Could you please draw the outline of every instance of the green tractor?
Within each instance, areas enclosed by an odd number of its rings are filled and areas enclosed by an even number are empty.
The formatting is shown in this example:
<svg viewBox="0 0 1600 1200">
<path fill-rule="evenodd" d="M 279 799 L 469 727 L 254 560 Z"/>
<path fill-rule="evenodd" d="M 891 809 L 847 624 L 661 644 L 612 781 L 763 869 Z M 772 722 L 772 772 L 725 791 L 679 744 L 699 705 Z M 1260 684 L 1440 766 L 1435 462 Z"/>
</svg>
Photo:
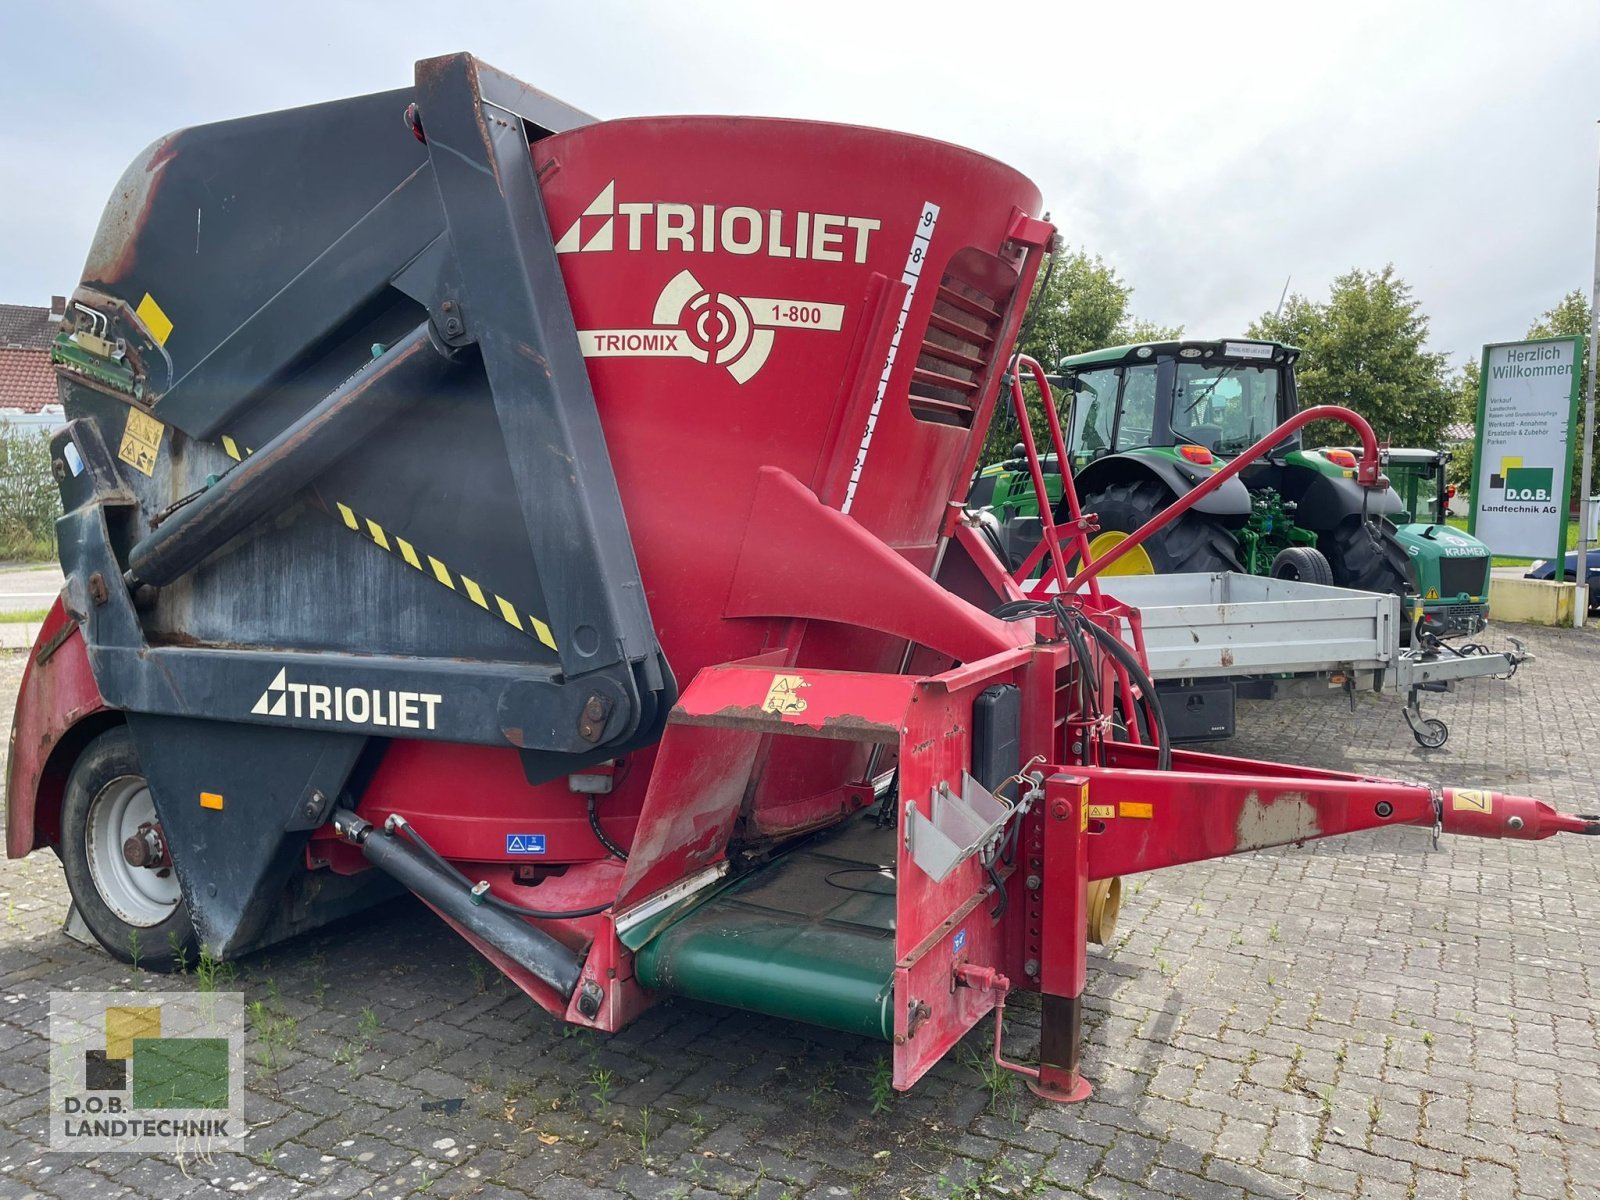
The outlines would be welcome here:
<svg viewBox="0 0 1600 1200">
<path fill-rule="evenodd" d="M 1071 401 L 1066 447 L 1083 509 L 1096 515 L 1100 531 L 1090 541 L 1090 554 L 1101 555 L 1299 410 L 1294 371 L 1298 349 L 1274 342 L 1181 340 L 1110 348 L 1063 359 L 1055 383 Z M 1356 485 L 1356 455 L 1345 449 L 1305 450 L 1296 433 L 1111 567 L 1114 574 L 1238 571 L 1401 595 L 1408 624 L 1414 618 L 1411 596 L 1434 581 L 1445 599 L 1441 566 L 1457 549 L 1435 523 L 1432 536 L 1403 534 L 1393 521 L 1411 519 L 1393 488 L 1374 493 Z M 1037 508 L 1025 462 L 1016 457 L 980 470 L 968 503 L 995 513 L 1006 550 L 1019 562 L 1041 536 Z M 1060 505 L 1059 463 L 1052 454 L 1044 462 L 1050 502 Z M 1454 624 L 1429 630 L 1441 636 L 1470 630 Z M 1470 594 L 1478 604 L 1485 598 L 1484 584 Z"/>
<path fill-rule="evenodd" d="M 1488 593 L 1491 571 L 1491 552 L 1483 542 L 1447 524 L 1448 507 L 1453 491 L 1446 479 L 1451 452 L 1422 448 L 1392 448 L 1385 450 L 1385 472 L 1401 500 L 1402 512 L 1395 515 L 1395 537 L 1406 551 L 1413 568 L 1417 593 L 1421 601 L 1421 627 L 1439 637 L 1478 633 L 1487 625 Z"/>
</svg>

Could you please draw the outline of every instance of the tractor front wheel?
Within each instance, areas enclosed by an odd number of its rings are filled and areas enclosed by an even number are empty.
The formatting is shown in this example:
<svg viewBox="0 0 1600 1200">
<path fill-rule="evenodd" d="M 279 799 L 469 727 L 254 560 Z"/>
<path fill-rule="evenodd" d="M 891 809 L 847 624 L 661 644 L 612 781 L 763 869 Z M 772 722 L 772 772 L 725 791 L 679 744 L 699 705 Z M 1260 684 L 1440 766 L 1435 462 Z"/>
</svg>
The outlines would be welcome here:
<svg viewBox="0 0 1600 1200">
<path fill-rule="evenodd" d="M 1222 524 L 1210 516 L 1189 510 L 1110 566 L 1106 574 L 1147 574 L 1243 572 L 1237 540 Z M 1096 516 L 1100 531 L 1091 539 L 1090 553 L 1093 558 L 1105 554 L 1173 502 L 1173 495 L 1162 485 L 1149 479 L 1136 482 L 1117 484 L 1083 498 L 1081 509 Z"/>
<path fill-rule="evenodd" d="M 178 970 L 197 960 L 198 942 L 131 735 L 124 726 L 103 732 L 86 746 L 69 772 L 62 808 L 60 855 L 71 895 L 83 920 L 100 944 L 116 958 L 153 970 Z"/>
<path fill-rule="evenodd" d="M 1270 569 L 1270 577 L 1322 585 L 1332 585 L 1334 581 L 1332 569 L 1326 557 L 1318 550 L 1305 546 L 1293 546 L 1280 551 L 1274 559 Z"/>
<path fill-rule="evenodd" d="M 1416 590 L 1408 557 L 1387 523 L 1380 523 L 1375 531 L 1360 516 L 1351 516 L 1320 537 L 1319 545 L 1332 570 L 1334 583 L 1342 587 L 1378 593 L 1388 592 L 1403 597 Z"/>
</svg>

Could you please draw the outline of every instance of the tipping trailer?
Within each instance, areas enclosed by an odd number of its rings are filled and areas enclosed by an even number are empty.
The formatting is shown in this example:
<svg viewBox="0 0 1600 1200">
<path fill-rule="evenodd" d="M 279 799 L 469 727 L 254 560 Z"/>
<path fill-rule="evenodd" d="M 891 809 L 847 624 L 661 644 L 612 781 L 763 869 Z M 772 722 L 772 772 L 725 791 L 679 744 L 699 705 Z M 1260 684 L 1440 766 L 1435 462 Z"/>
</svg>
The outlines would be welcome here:
<svg viewBox="0 0 1600 1200">
<path fill-rule="evenodd" d="M 1053 597 L 1001 563 L 963 505 L 1035 274 L 1056 239 L 1031 182 L 981 154 L 915 136 L 800 121 L 689 117 L 598 121 L 463 54 L 419 62 L 411 88 L 176 132 L 137 158 L 112 196 L 54 350 L 68 422 L 53 438 L 65 588 L 42 628 L 21 689 L 10 755 L 7 852 L 55 849 L 84 922 L 113 955 L 233 957 L 402 889 L 414 892 L 547 1011 L 578 1025 L 615 1031 L 669 993 L 857 1032 L 892 1044 L 895 1086 L 906 1089 L 1015 989 L 1043 993 L 1039 1064 L 1004 1063 L 1056 1100 L 1086 1096 L 1079 1055 L 1087 938 L 1114 918 L 1118 875 L 1389 824 L 1524 840 L 1600 831 L 1600 818 L 1565 815 L 1538 800 L 1178 752 L 1167 745 L 1139 649 L 1138 613 L 1066 574 L 1062 540 L 1084 541 L 1091 519 L 1045 530 Z M 1378 480 L 1371 430 L 1354 417 L 1368 487 Z"/>
</svg>

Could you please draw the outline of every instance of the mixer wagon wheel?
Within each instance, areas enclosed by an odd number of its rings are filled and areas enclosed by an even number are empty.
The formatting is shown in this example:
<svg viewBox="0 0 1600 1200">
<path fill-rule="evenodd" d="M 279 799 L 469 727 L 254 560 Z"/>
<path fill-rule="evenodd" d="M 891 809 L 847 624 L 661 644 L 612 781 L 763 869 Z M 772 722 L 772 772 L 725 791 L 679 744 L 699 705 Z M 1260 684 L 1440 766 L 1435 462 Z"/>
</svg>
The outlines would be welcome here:
<svg viewBox="0 0 1600 1200">
<path fill-rule="evenodd" d="M 1243 570 L 1236 538 L 1222 524 L 1208 515 L 1189 510 L 1109 567 L 1107 574 L 1148 574 L 1238 572 Z M 1091 541 L 1090 555 L 1106 553 L 1174 501 L 1171 491 L 1152 479 L 1115 484 L 1081 499 L 1082 511 L 1095 514 L 1100 531 Z"/>
<path fill-rule="evenodd" d="M 98 941 L 115 958 L 153 970 L 173 970 L 198 961 L 198 939 L 182 895 L 132 737 L 124 726 L 102 732 L 85 747 L 69 773 L 62 809 L 62 831 L 59 852 L 69 888 L 81 918 Z"/>
</svg>

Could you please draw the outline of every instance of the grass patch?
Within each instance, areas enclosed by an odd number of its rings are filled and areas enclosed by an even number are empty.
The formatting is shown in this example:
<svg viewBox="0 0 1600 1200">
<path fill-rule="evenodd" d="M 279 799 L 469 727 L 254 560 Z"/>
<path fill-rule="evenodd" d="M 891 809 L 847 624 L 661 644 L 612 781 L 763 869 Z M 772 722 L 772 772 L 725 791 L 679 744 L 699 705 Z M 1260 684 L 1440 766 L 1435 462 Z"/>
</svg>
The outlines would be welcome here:
<svg viewBox="0 0 1600 1200">
<path fill-rule="evenodd" d="M 41 608 L 18 611 L 0 611 L 0 624 L 25 623 L 40 623 L 48 613 L 48 609 Z"/>
</svg>

